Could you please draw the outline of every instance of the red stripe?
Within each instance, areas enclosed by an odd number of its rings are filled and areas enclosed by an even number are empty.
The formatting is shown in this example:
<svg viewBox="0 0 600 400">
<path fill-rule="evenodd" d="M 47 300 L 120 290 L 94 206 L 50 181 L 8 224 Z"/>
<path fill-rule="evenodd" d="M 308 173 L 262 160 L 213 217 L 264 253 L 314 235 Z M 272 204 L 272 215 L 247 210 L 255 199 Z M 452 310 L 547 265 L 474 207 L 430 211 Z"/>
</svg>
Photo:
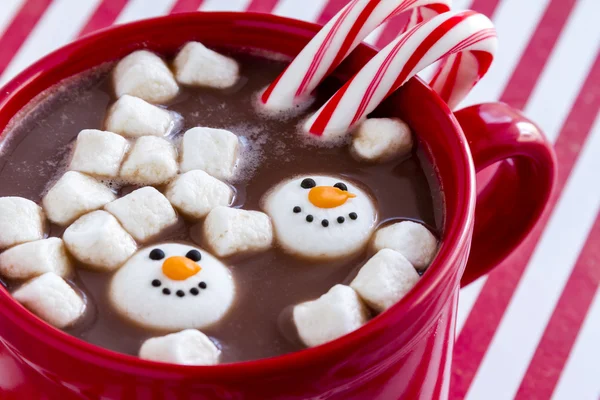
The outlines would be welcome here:
<svg viewBox="0 0 600 400">
<path fill-rule="evenodd" d="M 348 0 L 329 0 L 327 4 L 326 4 L 317 20 L 317 23 L 323 25 L 325 24 L 339 12 L 348 2 Z"/>
<path fill-rule="evenodd" d="M 103 0 L 98 6 L 86 24 L 79 33 L 79 36 L 83 36 L 94 31 L 107 27 L 113 24 L 120 13 L 128 2 L 128 0 Z"/>
<path fill-rule="evenodd" d="M 490 17 L 493 15 L 496 10 L 500 0 L 474 0 L 469 8 L 472 10 L 476 11 Z"/>
<path fill-rule="evenodd" d="M 556 204 L 560 193 L 564 187 L 600 107 L 600 88 L 597 84 L 600 80 L 600 53 L 576 100 L 555 144 L 555 149 L 559 166 L 555 192 L 549 201 L 547 210 L 523 244 L 497 268 L 489 276 L 465 323 L 456 343 L 454 357 L 453 384 L 451 390 L 452 398 L 464 398 L 495 333 L 513 294 L 549 219 L 550 211 Z M 562 0 L 553 0 L 551 7 L 561 6 L 565 4 Z M 562 29 L 559 24 L 549 26 L 541 26 L 541 29 Z M 522 62 L 528 63 L 529 59 L 526 52 Z"/>
<path fill-rule="evenodd" d="M 384 27 L 382 31 L 375 44 L 376 47 L 381 48 L 385 47 L 395 39 L 397 38 L 404 28 L 408 23 L 410 19 L 410 13 L 402 13 L 389 21 Z"/>
<path fill-rule="evenodd" d="M 172 14 L 176 13 L 189 12 L 198 10 L 201 5 L 203 1 L 204 0 L 178 0 L 174 5 L 171 10 L 170 13 Z"/>
<path fill-rule="evenodd" d="M 335 22 L 331 30 L 327 34 L 324 40 L 321 44 L 315 55 L 295 94 L 295 96 L 301 95 L 321 63 L 324 56 L 329 48 L 331 42 L 340 29 L 340 27 L 346 19 L 351 11 L 356 5 L 356 1 L 354 1 L 351 6 L 347 7 L 342 14 Z"/>
<path fill-rule="evenodd" d="M 0 39 L 0 75 L 2 74 L 14 56 L 23 44 L 50 4 L 53 0 L 27 0 L 21 7 L 14 17 L 12 21 L 5 31 Z"/>
<path fill-rule="evenodd" d="M 248 11 L 254 12 L 271 13 L 277 4 L 279 0 L 252 0 L 252 2 L 248 5 L 247 10 Z"/>
<path fill-rule="evenodd" d="M 554 390 L 564 366 L 594 298 L 600 282 L 600 248 L 598 244 L 600 240 L 600 214 L 598 214 L 592 229 L 559 300 L 525 375 L 515 398 L 517 400 L 525 400 L 535 398 L 550 398 Z"/>
</svg>

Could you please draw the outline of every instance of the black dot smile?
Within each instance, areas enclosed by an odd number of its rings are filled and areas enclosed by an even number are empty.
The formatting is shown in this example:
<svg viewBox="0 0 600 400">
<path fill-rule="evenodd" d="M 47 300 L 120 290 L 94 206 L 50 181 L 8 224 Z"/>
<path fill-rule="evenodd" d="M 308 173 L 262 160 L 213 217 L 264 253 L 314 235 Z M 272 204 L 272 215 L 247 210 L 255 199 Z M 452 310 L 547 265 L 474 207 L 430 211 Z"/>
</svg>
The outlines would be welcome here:
<svg viewBox="0 0 600 400">
<path fill-rule="evenodd" d="M 195 287 L 189 288 L 189 293 L 194 296 L 200 295 L 200 290 Z M 153 287 L 159 287 L 163 284 L 159 279 L 155 279 L 150 282 Z M 177 297 L 181 298 L 185 297 L 186 293 L 184 290 L 178 289 L 175 293 Z M 162 293 L 167 296 L 172 294 L 172 290 L 166 287 L 162 289 Z M 201 289 L 207 289 L 208 286 L 206 282 L 200 281 L 197 286 Z"/>
</svg>

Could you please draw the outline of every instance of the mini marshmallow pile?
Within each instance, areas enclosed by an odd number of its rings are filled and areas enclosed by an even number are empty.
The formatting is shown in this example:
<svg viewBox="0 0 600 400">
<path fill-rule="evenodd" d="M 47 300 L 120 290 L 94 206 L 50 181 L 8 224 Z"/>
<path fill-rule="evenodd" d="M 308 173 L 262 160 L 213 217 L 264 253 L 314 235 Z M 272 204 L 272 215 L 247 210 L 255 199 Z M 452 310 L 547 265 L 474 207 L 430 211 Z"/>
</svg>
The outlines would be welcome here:
<svg viewBox="0 0 600 400">
<path fill-rule="evenodd" d="M 367 322 L 371 315 L 381 313 L 395 304 L 411 290 L 421 278 L 419 272 L 424 272 L 435 256 L 437 249 L 437 240 L 427 228 L 420 224 L 409 221 L 403 221 L 381 228 L 376 232 L 372 241 L 372 250 L 376 252 L 361 268 L 349 285 L 336 285 L 318 299 L 295 305 L 292 310 L 292 319 L 300 339 L 306 346 L 313 347 L 334 340 L 359 328 Z"/>
<path fill-rule="evenodd" d="M 167 330 L 203 327 L 221 318 L 232 303 L 234 294 L 233 281 L 226 267 L 203 250 L 202 278 L 211 280 L 214 287 L 208 288 L 203 280 L 201 287 L 189 288 L 188 299 L 201 298 L 204 306 L 190 305 L 192 316 L 171 311 L 154 314 L 149 309 L 157 304 L 181 304 L 180 290 L 173 289 L 173 295 L 166 299 L 164 293 L 152 302 L 145 291 L 146 285 L 136 289 L 137 277 L 140 273 L 135 260 L 148 258 L 145 249 L 137 249 L 177 223 L 180 215 L 189 220 L 203 224 L 204 243 L 220 256 L 267 249 L 272 245 L 272 229 L 270 220 L 264 213 L 230 208 L 234 195 L 232 187 L 224 182 L 234 179 L 241 149 L 237 136 L 228 130 L 198 127 L 184 131 L 178 150 L 173 137 L 181 123 L 181 117 L 159 105 L 172 100 L 180 91 L 179 85 L 206 86 L 221 89 L 235 85 L 240 69 L 235 61 L 206 48 L 200 43 L 193 42 L 185 45 L 173 62 L 174 74 L 161 58 L 145 50 L 134 52 L 120 61 L 113 70 L 112 78 L 117 100 L 108 110 L 104 130 L 86 129 L 78 133 L 66 172 L 54 182 L 43 197 L 40 206 L 27 199 L 16 197 L 0 197 L 0 276 L 24 282 L 13 294 L 14 298 L 45 321 L 61 329 L 73 325 L 86 311 L 85 297 L 68 282 L 73 272 L 73 258 L 86 268 L 104 272 L 119 271 L 111 287 L 115 307 L 124 316 L 144 325 Z M 218 362 L 219 351 L 205 335 L 192 328 L 160 338 L 154 338 L 145 343 L 140 353 L 143 358 L 188 364 L 213 364 Z M 65 228 L 62 238 L 46 237 L 50 223 Z M 137 186 L 138 188 L 119 198 L 112 184 Z M 182 355 L 182 342 L 187 353 Z"/>
</svg>

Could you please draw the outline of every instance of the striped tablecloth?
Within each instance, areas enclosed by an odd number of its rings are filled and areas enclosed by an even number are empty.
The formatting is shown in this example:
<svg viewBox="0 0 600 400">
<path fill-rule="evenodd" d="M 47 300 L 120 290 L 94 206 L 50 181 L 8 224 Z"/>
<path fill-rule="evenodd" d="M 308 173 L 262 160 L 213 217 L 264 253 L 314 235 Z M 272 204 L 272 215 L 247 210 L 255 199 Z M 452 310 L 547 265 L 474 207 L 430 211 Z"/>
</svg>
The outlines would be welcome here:
<svg viewBox="0 0 600 400">
<path fill-rule="evenodd" d="M 496 24 L 501 46 L 490 72 L 465 101 L 465 105 L 500 100 L 522 109 L 531 118 L 539 123 L 555 146 L 559 164 L 558 189 L 545 216 L 522 246 L 494 272 L 464 289 L 461 294 L 451 397 L 455 399 L 532 399 L 597 400 L 600 395 L 600 181 L 600 0 L 454 0 L 456 9 L 470 8 L 490 16 Z M 79 36 L 113 24 L 184 11 L 248 10 L 275 14 L 324 23 L 344 5 L 347 0 L 0 0 L 0 85 L 40 57 Z M 403 21 L 391 21 L 371 35 L 367 40 L 378 46 L 384 46 L 398 34 Z"/>
</svg>

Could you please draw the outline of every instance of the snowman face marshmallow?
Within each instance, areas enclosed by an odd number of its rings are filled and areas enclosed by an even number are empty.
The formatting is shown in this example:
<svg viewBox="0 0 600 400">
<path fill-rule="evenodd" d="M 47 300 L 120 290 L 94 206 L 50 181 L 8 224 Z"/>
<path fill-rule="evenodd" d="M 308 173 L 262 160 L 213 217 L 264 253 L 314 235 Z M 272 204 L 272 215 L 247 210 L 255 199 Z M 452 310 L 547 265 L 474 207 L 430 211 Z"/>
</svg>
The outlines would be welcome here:
<svg viewBox="0 0 600 400">
<path fill-rule="evenodd" d="M 338 177 L 313 175 L 296 178 L 282 182 L 270 191 L 263 200 L 263 209 L 271 217 L 275 230 L 276 239 L 283 248 L 291 253 L 308 258 L 322 258 L 329 259 L 349 256 L 361 250 L 367 243 L 373 231 L 377 218 L 377 213 L 372 198 L 362 190 L 344 178 Z"/>
<path fill-rule="evenodd" d="M 205 251 L 193 246 L 177 243 L 161 243 L 142 249 L 132 256 L 114 276 L 110 285 L 109 294 L 111 302 L 118 312 L 127 318 L 146 327 L 171 331 L 192 328 L 200 329 L 218 321 L 225 315 L 233 302 L 235 291 L 234 281 L 228 268 L 218 260 Z"/>
</svg>

